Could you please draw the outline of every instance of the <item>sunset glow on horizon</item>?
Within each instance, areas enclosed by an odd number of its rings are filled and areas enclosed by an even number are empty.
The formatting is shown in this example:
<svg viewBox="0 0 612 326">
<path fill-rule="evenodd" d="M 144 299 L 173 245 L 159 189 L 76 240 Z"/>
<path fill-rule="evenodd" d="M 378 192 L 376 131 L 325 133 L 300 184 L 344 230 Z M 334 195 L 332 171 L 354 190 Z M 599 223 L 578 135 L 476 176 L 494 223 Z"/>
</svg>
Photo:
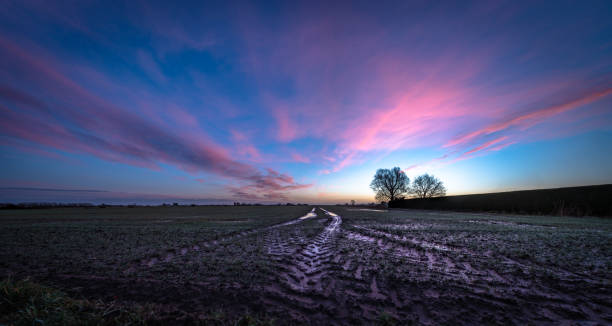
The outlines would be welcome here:
<svg viewBox="0 0 612 326">
<path fill-rule="evenodd" d="M 428 172 L 444 181 L 448 195 L 612 183 L 612 3 L 605 1 L 582 4 L 570 2 L 526 3 L 491 1 L 451 4 L 408 2 L 387 3 L 269 2 L 262 6 L 247 2 L 230 5 L 202 4 L 175 6 L 168 2 L 79 2 L 64 4 L 41 1 L 8 1 L 0 11 L 0 202 L 184 203 L 269 202 L 343 203 L 375 201 L 369 184 L 377 168 L 401 167 L 411 179 Z"/>
</svg>

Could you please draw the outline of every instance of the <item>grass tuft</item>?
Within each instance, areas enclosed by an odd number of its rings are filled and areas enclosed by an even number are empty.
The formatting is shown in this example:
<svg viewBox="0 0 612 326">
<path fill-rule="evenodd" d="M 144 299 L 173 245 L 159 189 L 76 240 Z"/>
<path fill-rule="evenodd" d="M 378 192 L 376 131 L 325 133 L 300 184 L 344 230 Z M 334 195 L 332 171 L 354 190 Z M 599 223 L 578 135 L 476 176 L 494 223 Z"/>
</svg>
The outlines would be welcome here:
<svg viewBox="0 0 612 326">
<path fill-rule="evenodd" d="M 26 280 L 16 281 L 8 277 L 0 282 L 0 323 L 10 325 L 115 325 L 119 324 L 126 325 L 142 325 L 146 324 L 143 311 L 129 310 L 112 303 L 93 302 L 86 300 L 77 300 L 70 297 L 61 291 Z"/>
<path fill-rule="evenodd" d="M 159 319 L 153 306 L 124 306 L 115 302 L 105 303 L 101 301 L 80 300 L 72 298 L 63 292 L 31 281 L 27 279 L 17 281 L 10 278 L 0 281 L 0 325 L 4 326 L 65 325 L 95 325 L 99 326 L 112 325 L 160 325 L 174 322 L 167 319 Z M 258 326 L 275 325 L 274 320 L 266 317 L 247 313 L 241 316 L 233 317 L 222 311 L 201 315 L 199 320 L 190 320 L 193 325 L 219 325 Z"/>
</svg>

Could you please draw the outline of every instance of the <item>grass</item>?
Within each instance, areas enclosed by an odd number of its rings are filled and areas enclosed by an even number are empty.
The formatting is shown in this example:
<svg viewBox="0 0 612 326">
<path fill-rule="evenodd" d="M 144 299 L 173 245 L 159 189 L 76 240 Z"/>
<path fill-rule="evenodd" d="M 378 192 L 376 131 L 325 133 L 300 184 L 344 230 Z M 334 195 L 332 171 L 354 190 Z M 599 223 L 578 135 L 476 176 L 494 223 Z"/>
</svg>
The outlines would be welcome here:
<svg viewBox="0 0 612 326">
<path fill-rule="evenodd" d="M 99 300 L 95 301 L 80 299 L 74 299 L 62 291 L 27 280 L 16 281 L 10 278 L 0 281 L 0 325 L 20 326 L 24 325 L 56 325 L 69 326 L 94 325 L 98 326 L 109 325 L 162 325 L 177 322 L 170 320 L 160 320 L 157 315 L 157 307 L 151 305 L 121 304 L 117 302 L 106 303 Z M 247 312 L 238 317 L 231 316 L 221 310 L 217 310 L 204 314 L 200 314 L 198 319 L 189 322 L 194 325 L 218 325 L 257 326 L 276 325 L 276 320 L 261 314 Z"/>
<path fill-rule="evenodd" d="M 410 210 L 371 211 L 347 207 L 323 207 L 343 217 L 340 230 L 318 249 L 331 248 L 317 257 L 317 251 L 307 251 L 332 219 L 317 210 L 319 216 L 288 225 L 269 227 L 302 216 L 312 207 L 251 207 L 83 208 L 0 211 L 0 279 L 5 278 L 2 284 L 1 323 L 37 325 L 37 318 L 47 324 L 162 324 L 183 323 L 225 325 L 254 325 L 300 323 L 403 324 L 524 324 L 548 321 L 571 324 L 575 321 L 595 321 L 603 324 L 612 321 L 611 297 L 609 276 L 612 272 L 612 220 L 593 217 L 562 217 Z M 303 292 L 282 285 L 310 260 L 315 258 L 317 270 L 311 274 L 315 285 L 320 276 L 321 293 L 313 286 Z M 292 319 L 305 314 L 306 320 Z M 33 281 L 14 281 L 28 277 Z"/>
<path fill-rule="evenodd" d="M 199 242 L 216 239 L 245 230 L 260 228 L 294 219 L 305 214 L 310 208 L 297 206 L 235 207 L 186 207 L 90 208 L 69 208 L 26 210 L 0 210 L 0 274 L 3 268 L 11 270 L 16 265 L 26 265 L 30 271 L 39 271 L 39 273 L 70 274 L 77 270 L 83 273 L 92 273 L 119 276 L 130 263 L 177 248 L 187 247 Z"/>
<path fill-rule="evenodd" d="M 113 303 L 107 304 L 100 302 L 94 302 L 86 300 L 76 300 L 62 292 L 27 280 L 16 281 L 10 278 L 0 281 L 0 322 L 9 325 L 119 325 L 144 325 L 149 316 L 145 309 L 132 307 L 131 310 Z"/>
<path fill-rule="evenodd" d="M 99 295 L 111 304 L 100 301 L 74 300 L 63 292 L 29 281 L 15 281 L 11 276 L 18 278 L 31 277 L 42 280 L 47 284 L 55 284 L 54 280 L 66 277 L 93 277 L 87 282 L 96 283 L 98 279 L 126 280 L 126 267 L 144 258 L 162 255 L 171 250 L 225 237 L 242 231 L 262 228 L 295 219 L 306 214 L 312 208 L 295 206 L 211 207 L 61 208 L 26 210 L 0 210 L 0 277 L 6 277 L 2 284 L 2 323 L 17 325 L 143 324 L 165 324 L 163 315 L 158 312 L 168 308 L 132 306 L 121 301 L 122 297 Z M 222 244 L 213 248 L 202 248 L 199 255 L 180 256 L 172 263 L 161 263 L 150 268 L 138 269 L 137 273 L 128 275 L 131 280 L 145 279 L 172 284 L 181 284 L 222 277 L 222 284 L 239 282 L 243 287 L 268 277 L 272 268 L 265 259 L 251 259 L 264 253 L 264 239 L 255 234 L 251 239 Z M 187 316 L 194 324 L 217 325 L 267 325 L 275 322 L 272 318 L 240 308 L 227 310 L 222 307 L 214 307 L 195 316 Z M 300 233 L 308 232 L 311 221 L 304 221 L 305 227 Z M 59 282 L 57 286 L 66 287 L 66 282 Z M 286 235 L 296 235 L 290 229 Z M 86 297 L 99 296 L 91 293 Z"/>
</svg>

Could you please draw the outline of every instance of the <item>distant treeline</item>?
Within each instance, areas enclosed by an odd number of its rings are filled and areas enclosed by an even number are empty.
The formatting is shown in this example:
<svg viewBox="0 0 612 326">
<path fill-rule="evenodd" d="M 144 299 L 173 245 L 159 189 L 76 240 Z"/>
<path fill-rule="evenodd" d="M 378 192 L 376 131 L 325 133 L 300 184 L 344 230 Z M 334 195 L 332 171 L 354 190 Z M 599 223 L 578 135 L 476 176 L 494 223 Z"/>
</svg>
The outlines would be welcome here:
<svg viewBox="0 0 612 326">
<path fill-rule="evenodd" d="M 490 212 L 541 215 L 574 216 L 597 216 L 608 217 L 612 216 L 612 185 L 603 185 L 534 190 L 467 195 L 422 199 L 404 199 L 388 202 L 390 208 L 431 209 L 442 210 Z"/>
<path fill-rule="evenodd" d="M 383 209 L 387 209 L 387 205 L 382 203 L 377 203 L 371 202 L 373 203 L 362 204 L 364 203 L 358 204 L 351 204 L 347 203 L 343 204 L 337 203 L 339 204 L 335 204 L 335 206 L 346 206 L 362 208 L 368 208 Z"/>
<path fill-rule="evenodd" d="M 30 203 L 0 203 L 0 209 L 36 209 L 51 208 L 74 207 L 86 207 L 90 208 L 92 207 L 96 207 L 96 205 L 89 203 L 60 203 L 38 202 L 34 202 Z"/>
<path fill-rule="evenodd" d="M 233 206 L 309 206 L 309 204 L 297 203 L 288 203 L 284 204 L 282 203 L 272 204 L 252 203 L 248 203 L 234 202 Z"/>
<path fill-rule="evenodd" d="M 242 203 L 236 202 L 232 204 L 207 204 L 203 205 L 193 204 L 165 203 L 157 205 L 150 205 L 128 204 L 123 205 L 117 204 L 98 204 L 98 205 L 90 203 L 59 203 L 37 202 L 31 203 L 0 203 L 0 209 L 36 209 L 59 208 L 96 208 L 119 207 L 133 208 L 142 207 L 187 207 L 210 206 L 307 206 L 310 204 L 296 203 L 297 204 L 291 203 L 264 204 L 258 203 Z"/>
</svg>

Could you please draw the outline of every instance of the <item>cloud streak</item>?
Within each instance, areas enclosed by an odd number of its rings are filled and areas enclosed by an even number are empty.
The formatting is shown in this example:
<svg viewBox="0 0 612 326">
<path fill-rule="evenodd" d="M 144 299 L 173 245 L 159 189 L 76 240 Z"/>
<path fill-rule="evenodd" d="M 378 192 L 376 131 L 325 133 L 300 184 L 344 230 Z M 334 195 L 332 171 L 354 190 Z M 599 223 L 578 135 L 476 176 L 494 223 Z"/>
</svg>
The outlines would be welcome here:
<svg viewBox="0 0 612 326">
<path fill-rule="evenodd" d="M 196 137 L 169 131 L 142 118 L 132 111 L 119 107 L 100 98 L 59 72 L 50 62 L 36 58 L 7 39 L 0 38 L 0 51 L 10 64 L 3 67 L 15 78 L 32 88 L 31 90 L 18 90 L 7 85 L 0 86 L 0 95 L 6 104 L 0 106 L 2 134 L 68 152 L 90 154 L 103 159 L 155 169 L 159 168 L 158 163 L 168 163 L 191 173 L 206 172 L 246 183 L 242 195 L 254 189 L 270 198 L 279 195 L 279 190 L 288 191 L 307 187 L 297 183 L 290 177 L 270 169 L 264 172 L 251 165 L 231 159 L 227 151 L 201 133 Z M 35 92 L 53 94 L 47 104 L 31 94 Z"/>
<path fill-rule="evenodd" d="M 509 138 L 507 136 L 503 136 L 486 142 L 485 143 L 470 150 L 461 155 L 466 156 L 482 150 L 505 140 Z"/>
<path fill-rule="evenodd" d="M 600 91 L 596 91 L 586 95 L 561 104 L 538 109 L 532 111 L 512 118 L 505 121 L 489 125 L 481 129 L 472 132 L 448 142 L 444 147 L 449 147 L 459 145 L 467 142 L 479 136 L 488 135 L 506 130 L 512 127 L 527 128 L 541 122 L 545 119 L 568 111 L 576 109 L 582 106 L 593 102 L 612 94 L 612 88 L 608 88 Z"/>
<path fill-rule="evenodd" d="M 243 21 L 249 23 L 243 34 L 249 59 L 245 69 L 257 76 L 258 84 L 265 93 L 264 105 L 276 122 L 275 135 L 277 140 L 284 143 L 312 139 L 322 139 L 332 146 L 323 156 L 333 157 L 335 162 L 320 170 L 324 173 L 339 172 L 351 165 L 359 165 L 363 156 L 370 159 L 398 151 L 418 150 L 422 148 L 451 148 L 455 150 L 489 141 L 481 138 L 499 132 L 513 132 L 512 128 L 526 128 L 605 97 L 609 94 L 609 90 L 600 90 L 607 80 L 589 74 L 587 69 L 569 71 L 562 77 L 544 74 L 539 78 L 509 72 L 497 61 L 511 51 L 512 33 L 501 32 L 493 42 L 462 42 L 431 31 L 425 41 L 420 36 L 433 26 L 426 18 L 414 21 L 410 28 L 402 28 L 400 44 L 388 36 L 390 26 L 401 25 L 399 18 L 390 14 L 384 24 L 355 9 L 340 11 L 328 10 L 329 15 L 309 15 L 309 8 L 305 8 L 302 14 L 286 24 L 282 31 L 270 34 L 261 18 L 255 15 L 247 16 Z M 445 27 L 453 26 L 475 40 L 487 38 L 480 30 L 455 17 L 444 17 Z M 559 97 L 558 93 L 576 97 L 565 103 L 538 108 L 537 104 Z M 490 14 L 477 11 L 467 14 L 478 20 L 487 20 Z M 270 91 L 278 87 L 279 80 L 285 82 L 281 91 Z M 524 64 L 523 56 L 518 56 L 516 65 Z M 537 49 L 528 49 L 532 55 L 541 54 Z M 503 117 L 511 117 L 502 122 L 490 123 Z M 578 83 L 584 86 L 583 95 L 578 89 Z"/>
</svg>

